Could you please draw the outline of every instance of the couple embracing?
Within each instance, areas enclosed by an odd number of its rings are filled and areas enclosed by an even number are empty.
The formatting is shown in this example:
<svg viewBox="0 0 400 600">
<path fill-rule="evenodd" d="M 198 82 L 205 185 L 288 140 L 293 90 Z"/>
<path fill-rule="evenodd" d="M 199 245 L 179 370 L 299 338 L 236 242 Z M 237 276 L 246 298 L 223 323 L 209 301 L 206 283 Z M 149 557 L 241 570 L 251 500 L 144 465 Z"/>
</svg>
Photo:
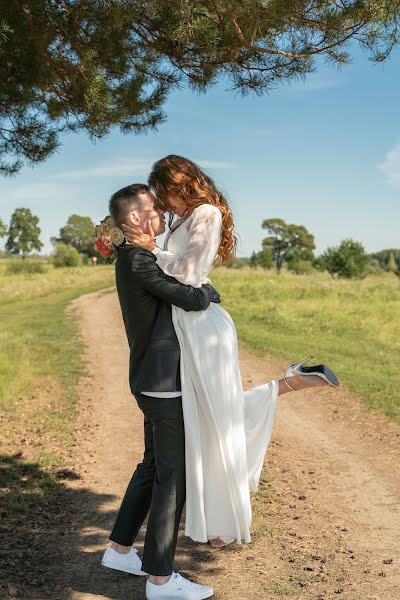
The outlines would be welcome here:
<svg viewBox="0 0 400 600">
<path fill-rule="evenodd" d="M 147 575 L 146 599 L 200 600 L 214 595 L 211 587 L 191 582 L 174 571 L 173 564 L 181 515 L 185 504 L 185 535 L 198 542 L 209 543 L 217 549 L 232 543 L 250 543 L 251 510 L 250 491 L 257 489 L 265 454 L 271 438 L 279 395 L 309 387 L 340 384 L 334 375 L 324 364 L 305 368 L 302 361 L 288 367 L 285 376 L 244 392 L 240 376 L 236 330 L 230 315 L 221 305 L 219 294 L 211 285 L 208 275 L 213 266 L 224 263 L 233 257 L 236 243 L 232 213 L 226 200 L 210 178 L 193 161 L 171 154 L 154 165 L 147 185 L 132 184 L 116 192 L 110 199 L 111 228 L 96 227 L 100 245 L 116 252 L 116 284 L 130 349 L 129 381 L 131 390 L 144 416 L 144 456 L 130 480 L 110 536 L 111 546 L 105 551 L 102 561 L 104 566 L 139 575 Z M 132 546 L 146 517 L 148 521 L 142 562 Z M 163 250 L 156 245 L 155 238 L 165 232 L 165 213 L 171 216 Z"/>
</svg>

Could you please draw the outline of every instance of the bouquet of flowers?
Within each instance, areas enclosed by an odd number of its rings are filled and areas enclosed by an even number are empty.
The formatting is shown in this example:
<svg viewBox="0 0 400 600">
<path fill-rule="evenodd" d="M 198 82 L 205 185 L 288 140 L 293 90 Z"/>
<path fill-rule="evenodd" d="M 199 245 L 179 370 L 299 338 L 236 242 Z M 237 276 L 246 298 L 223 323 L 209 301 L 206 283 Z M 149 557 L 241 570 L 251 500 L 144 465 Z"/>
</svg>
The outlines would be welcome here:
<svg viewBox="0 0 400 600">
<path fill-rule="evenodd" d="M 94 249 L 105 258 L 109 258 L 111 260 L 115 260 L 117 256 L 116 246 L 122 243 L 125 239 L 123 231 L 115 225 L 111 216 L 107 216 L 99 225 L 96 225 L 93 237 L 94 243 Z"/>
</svg>

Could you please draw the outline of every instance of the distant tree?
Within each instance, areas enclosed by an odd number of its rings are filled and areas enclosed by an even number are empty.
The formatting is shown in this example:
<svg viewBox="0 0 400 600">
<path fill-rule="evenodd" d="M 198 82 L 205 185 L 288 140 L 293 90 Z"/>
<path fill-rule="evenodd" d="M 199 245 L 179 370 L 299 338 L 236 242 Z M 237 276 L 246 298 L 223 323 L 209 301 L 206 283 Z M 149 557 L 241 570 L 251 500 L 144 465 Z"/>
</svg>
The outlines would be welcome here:
<svg viewBox="0 0 400 600">
<path fill-rule="evenodd" d="M 29 208 L 20 208 L 15 210 L 11 218 L 10 226 L 8 232 L 8 239 L 6 243 L 6 250 L 13 254 L 22 254 L 23 258 L 33 250 L 38 250 L 39 252 L 43 245 L 39 238 L 41 231 L 38 225 L 39 219 L 37 216 L 33 215 Z"/>
<path fill-rule="evenodd" d="M 391 252 L 389 258 L 387 268 L 388 271 L 391 272 L 396 273 L 398 269 L 397 263 L 396 262 L 395 257 L 393 252 Z"/>
<path fill-rule="evenodd" d="M 6 237 L 7 233 L 7 228 L 3 221 L 0 218 L 0 238 Z"/>
<path fill-rule="evenodd" d="M 249 263 L 251 267 L 255 267 L 259 266 L 265 269 L 269 269 L 273 267 L 274 263 L 272 253 L 270 248 L 263 248 L 259 253 L 253 252 L 250 258 Z"/>
<path fill-rule="evenodd" d="M 378 259 L 370 257 L 369 255 L 368 270 L 368 274 L 376 275 L 382 273 L 384 270 L 378 260 Z"/>
<path fill-rule="evenodd" d="M 396 249 L 392 248 L 393 249 L 386 249 L 370 254 L 370 257 L 379 261 L 380 265 L 383 270 L 388 270 L 388 266 L 390 258 L 392 254 L 396 262 L 397 268 L 399 271 L 400 267 L 400 249 Z"/>
<path fill-rule="evenodd" d="M 60 229 L 59 237 L 52 239 L 53 243 L 62 243 L 68 246 L 72 246 L 81 254 L 90 257 L 94 256 L 95 252 L 93 246 L 93 235 L 95 226 L 91 218 L 74 214 L 69 217 L 66 225 Z"/>
<path fill-rule="evenodd" d="M 263 268 L 266 269 L 271 269 L 274 265 L 274 261 L 271 249 L 267 247 L 264 247 L 257 255 L 258 261 L 258 265 Z"/>
<path fill-rule="evenodd" d="M 171 91 L 186 87 L 204 92 L 220 79 L 228 81 L 228 89 L 244 94 L 265 94 L 283 83 L 297 81 L 314 72 L 322 59 L 339 67 L 350 62 L 352 49 L 357 41 L 376 63 L 386 60 L 399 39 L 399 0 L 342 0 L 335 2 L 324 0 L 243 0 L 172 0 L 84 0 L 1 2 L 0 37 L 0 156 L 0 172 L 11 174 L 17 172 L 25 161 L 35 165 L 55 152 L 63 132 L 85 130 L 91 137 L 102 138 L 115 126 L 124 132 L 145 133 L 165 120 L 164 106 Z"/>
<path fill-rule="evenodd" d="M 293 262 L 288 265 L 288 269 L 293 272 L 297 274 L 308 274 L 312 273 L 314 269 L 312 261 L 300 259 Z"/>
<path fill-rule="evenodd" d="M 322 256 L 327 266 L 328 272 L 332 275 L 338 275 L 339 277 L 350 278 L 364 277 L 367 274 L 369 259 L 362 244 L 350 239 L 342 241 L 338 247 L 329 247 Z"/>
<path fill-rule="evenodd" d="M 314 236 L 303 226 L 292 224 L 287 224 L 283 219 L 276 218 L 263 220 L 262 228 L 267 230 L 270 235 L 262 241 L 263 249 L 270 249 L 278 273 L 280 272 L 284 262 L 288 261 L 295 251 L 304 251 L 309 252 L 309 257 L 312 258 L 312 251 L 315 247 L 314 240 Z"/>
<path fill-rule="evenodd" d="M 57 243 L 55 249 L 53 259 L 53 263 L 56 268 L 63 267 L 75 267 L 80 265 L 82 261 L 81 255 L 79 253 L 76 248 L 67 245 L 62 243 Z"/>
<path fill-rule="evenodd" d="M 318 256 L 313 258 L 312 264 L 315 269 L 319 271 L 326 271 L 327 269 L 326 261 L 322 255 Z"/>
<path fill-rule="evenodd" d="M 250 267 L 254 268 L 258 266 L 258 256 L 256 252 L 254 251 L 253 251 L 250 257 L 250 259 L 249 263 Z"/>
<path fill-rule="evenodd" d="M 313 264 L 314 256 L 312 250 L 306 249 L 298 249 L 296 248 L 290 252 L 287 258 L 287 266 L 288 270 L 299 274 L 304 273 L 308 273 L 312 272 L 313 268 Z"/>
</svg>

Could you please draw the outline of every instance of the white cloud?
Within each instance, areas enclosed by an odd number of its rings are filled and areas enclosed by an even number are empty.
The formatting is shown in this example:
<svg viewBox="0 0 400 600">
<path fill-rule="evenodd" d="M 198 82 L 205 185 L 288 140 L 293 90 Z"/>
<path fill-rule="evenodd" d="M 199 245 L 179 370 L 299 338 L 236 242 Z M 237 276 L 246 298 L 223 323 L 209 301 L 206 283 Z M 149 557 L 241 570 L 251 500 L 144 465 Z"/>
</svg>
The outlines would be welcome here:
<svg viewBox="0 0 400 600">
<path fill-rule="evenodd" d="M 71 186 L 61 185 L 57 183 L 49 182 L 47 178 L 40 181 L 35 181 L 17 186 L 10 185 L 3 191 L 4 201 L 11 203 L 13 203 L 21 201 L 33 203 L 38 200 L 41 201 L 53 198 L 55 202 L 63 195 L 67 197 L 70 194 L 80 190 L 75 186 Z"/>
<path fill-rule="evenodd" d="M 109 162 L 100 164 L 97 166 L 71 170 L 50 175 L 49 178 L 51 179 L 74 180 L 82 178 L 99 177 L 118 177 L 125 176 L 130 177 L 139 175 L 146 178 L 150 171 L 153 163 L 157 160 L 156 158 L 146 159 L 131 159 L 123 157 Z M 202 168 L 219 169 L 227 169 L 236 168 L 233 163 L 221 161 L 199 160 L 197 162 Z"/>
<path fill-rule="evenodd" d="M 205 169 L 232 169 L 236 168 L 236 165 L 230 162 L 217 161 L 203 160 L 194 160 L 199 166 Z"/>
<path fill-rule="evenodd" d="M 395 186 L 400 186 L 400 143 L 396 145 L 386 153 L 384 162 L 378 167 L 383 173 L 387 182 Z"/>
<path fill-rule="evenodd" d="M 140 175 L 146 175 L 150 169 L 152 164 L 154 161 L 150 159 L 131 159 L 124 157 L 125 158 L 118 159 L 105 163 L 99 164 L 98 166 L 88 167 L 80 169 L 71 170 L 50 175 L 49 178 L 54 179 L 61 179 L 66 180 L 95 177 L 114 177 Z"/>
<path fill-rule="evenodd" d="M 345 73 L 335 73 L 327 70 L 324 72 L 319 72 L 306 75 L 305 79 L 299 79 L 289 82 L 284 83 L 277 91 L 277 95 L 281 95 L 288 96 L 292 94 L 310 93 L 338 88 L 347 84 L 347 79 Z"/>
<path fill-rule="evenodd" d="M 337 77 L 333 77 L 329 78 L 325 77 L 319 77 L 317 78 L 309 79 L 307 78 L 305 82 L 299 82 L 297 87 L 298 91 L 312 92 L 322 90 L 336 88 L 344 84 L 344 79 L 340 79 Z"/>
</svg>

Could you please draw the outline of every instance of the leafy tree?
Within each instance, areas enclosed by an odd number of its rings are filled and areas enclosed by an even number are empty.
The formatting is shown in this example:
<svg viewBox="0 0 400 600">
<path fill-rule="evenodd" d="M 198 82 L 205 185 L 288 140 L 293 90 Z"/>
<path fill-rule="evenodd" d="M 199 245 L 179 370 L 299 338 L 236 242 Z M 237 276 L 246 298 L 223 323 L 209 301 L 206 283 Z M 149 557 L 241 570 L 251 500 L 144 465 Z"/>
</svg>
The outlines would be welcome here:
<svg viewBox="0 0 400 600">
<path fill-rule="evenodd" d="M 379 259 L 369 257 L 368 268 L 368 274 L 370 274 L 375 275 L 380 274 L 384 271 L 383 270 L 378 260 Z"/>
<path fill-rule="evenodd" d="M 256 252 L 254 251 L 253 251 L 250 257 L 249 264 L 251 268 L 254 268 L 258 266 L 258 256 Z"/>
<path fill-rule="evenodd" d="M 369 259 L 362 244 L 350 239 L 342 241 L 338 247 L 329 247 L 323 255 L 328 271 L 332 276 L 336 274 L 340 277 L 351 278 L 362 277 L 367 274 Z"/>
<path fill-rule="evenodd" d="M 257 255 L 258 265 L 265 269 L 270 269 L 274 266 L 274 261 L 271 249 L 267 247 L 264 247 Z"/>
<path fill-rule="evenodd" d="M 313 256 L 312 251 L 315 247 L 314 240 L 314 236 L 303 226 L 292 224 L 287 224 L 283 219 L 275 218 L 262 221 L 262 227 L 267 230 L 270 235 L 262 241 L 264 250 L 270 248 L 278 273 L 281 271 L 284 261 L 289 261 L 295 251 L 306 252 L 311 260 Z"/>
<path fill-rule="evenodd" d="M 38 225 L 39 219 L 37 216 L 33 215 L 29 208 L 20 208 L 15 210 L 11 218 L 10 226 L 8 232 L 8 239 L 6 243 L 6 250 L 13 254 L 18 254 L 22 253 L 23 257 L 33 250 L 38 250 L 39 252 L 43 245 L 39 239 L 41 231 Z"/>
<path fill-rule="evenodd" d="M 322 255 L 314 258 L 312 262 L 312 266 L 317 270 L 322 272 L 327 270 L 327 266 L 324 258 Z"/>
<path fill-rule="evenodd" d="M 383 270 L 388 270 L 388 267 L 392 254 L 396 262 L 397 267 L 400 271 L 400 249 L 385 249 L 371 254 L 370 253 L 370 257 L 379 261 L 380 265 Z"/>
<path fill-rule="evenodd" d="M 6 237 L 7 233 L 7 228 L 3 221 L 0 218 L 0 238 Z"/>
<path fill-rule="evenodd" d="M 263 248 L 259 253 L 253 252 L 252 254 L 249 263 L 251 267 L 255 267 L 259 266 L 265 269 L 269 269 L 273 267 L 274 261 L 271 250 L 270 248 Z"/>
<path fill-rule="evenodd" d="M 394 254 L 395 253 L 391 252 L 389 258 L 387 268 L 388 271 L 391 272 L 396 273 L 398 269 Z"/>
<path fill-rule="evenodd" d="M 299 259 L 291 264 L 289 270 L 297 274 L 308 274 L 312 273 L 314 269 L 312 261 L 308 260 Z"/>
<path fill-rule="evenodd" d="M 53 243 L 62 243 L 68 246 L 73 246 L 79 253 L 90 257 L 96 255 L 93 246 L 93 235 L 95 226 L 91 218 L 74 214 L 69 217 L 66 225 L 60 229 L 60 233 L 59 238 L 52 238 Z"/>
<path fill-rule="evenodd" d="M 81 257 L 79 253 L 76 248 L 68 245 L 61 243 L 56 244 L 55 252 L 53 258 L 53 263 L 56 268 L 63 267 L 75 267 L 80 265 L 82 261 Z"/>
<path fill-rule="evenodd" d="M 204 92 L 220 78 L 227 80 L 232 92 L 263 94 L 273 89 L 281 82 L 292 82 L 315 71 L 317 59 L 321 57 L 339 67 L 350 61 L 350 43 L 355 39 L 374 61 L 384 61 L 399 40 L 400 0 L 342 0 L 336 3 L 325 0 L 248 0 L 227 2 L 223 0 L 118 0 L 77 2 L 73 0 L 36 0 L 29 2 L 2 2 L 0 26 L 0 143 L 1 171 L 6 174 L 16 173 L 25 161 L 34 164 L 44 160 L 56 150 L 61 132 L 84 130 L 92 137 L 101 138 L 117 125 L 124 132 L 140 133 L 156 127 L 165 120 L 163 106 L 170 91 L 185 86 Z"/>
<path fill-rule="evenodd" d="M 249 259 L 249 263 L 250 267 L 261 267 L 264 269 L 270 269 L 274 266 L 274 261 L 271 250 L 270 248 L 264 248 L 259 252 L 253 252 Z"/>
<path fill-rule="evenodd" d="M 313 264 L 314 256 L 312 250 L 308 249 L 300 249 L 296 248 L 290 252 L 287 261 L 287 266 L 288 270 L 292 271 L 299 274 L 302 273 L 310 273 L 313 269 Z"/>
</svg>

